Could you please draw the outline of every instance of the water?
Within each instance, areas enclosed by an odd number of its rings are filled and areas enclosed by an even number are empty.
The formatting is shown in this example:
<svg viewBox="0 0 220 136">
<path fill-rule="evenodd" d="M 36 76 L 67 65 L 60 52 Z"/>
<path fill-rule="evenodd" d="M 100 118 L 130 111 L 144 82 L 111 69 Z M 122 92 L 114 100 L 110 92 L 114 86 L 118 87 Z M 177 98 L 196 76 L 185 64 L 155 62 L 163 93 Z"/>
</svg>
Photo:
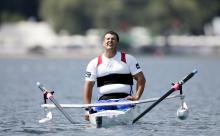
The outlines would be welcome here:
<svg viewBox="0 0 220 136">
<path fill-rule="evenodd" d="M 186 102 L 190 110 L 189 116 L 187 120 L 181 121 L 176 118 L 176 111 L 180 105 L 180 99 L 175 99 L 162 102 L 157 106 L 148 114 L 143 117 L 142 121 L 134 125 L 125 125 L 98 129 L 90 127 L 83 119 L 83 109 L 72 109 L 67 111 L 77 123 L 72 126 L 56 109 L 54 112 L 54 121 L 44 124 L 39 124 L 37 121 L 44 117 L 44 113 L 40 106 L 43 101 L 41 91 L 36 87 L 36 82 L 39 81 L 47 87 L 54 90 L 57 101 L 61 103 L 82 103 L 82 94 L 85 68 L 89 60 L 87 59 L 47 59 L 43 58 L 35 59 L 0 59 L 0 135 L 5 136 L 9 136 L 14 135 L 18 136 L 31 135 L 50 135 L 59 136 L 63 135 L 67 136 L 72 135 L 86 136 L 94 135 L 98 136 L 109 135 L 117 135 L 121 136 L 132 135 L 146 135 L 150 136 L 157 135 L 171 136 L 169 135 L 184 136 L 195 136 L 193 135 L 205 136 L 209 135 L 218 136 L 220 132 L 220 91 L 219 87 L 220 79 L 220 57 L 211 57 L 207 58 L 203 57 L 159 57 L 139 56 L 137 58 L 146 76 L 147 82 L 147 87 L 142 97 L 143 98 L 160 97 L 169 89 L 172 82 L 179 80 L 197 67 L 199 73 L 183 86 L 183 90 L 186 96 Z M 142 106 L 143 109 L 150 105 L 148 104 Z"/>
</svg>

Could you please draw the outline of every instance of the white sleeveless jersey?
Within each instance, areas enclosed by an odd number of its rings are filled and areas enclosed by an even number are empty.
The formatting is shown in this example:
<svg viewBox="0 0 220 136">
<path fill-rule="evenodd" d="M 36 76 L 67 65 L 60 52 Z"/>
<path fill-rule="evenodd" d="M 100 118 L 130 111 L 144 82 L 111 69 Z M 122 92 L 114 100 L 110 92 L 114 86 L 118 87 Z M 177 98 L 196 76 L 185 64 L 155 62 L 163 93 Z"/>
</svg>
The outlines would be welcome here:
<svg viewBox="0 0 220 136">
<path fill-rule="evenodd" d="M 98 79 L 97 78 L 113 74 L 129 74 L 134 75 L 142 71 L 138 63 L 134 57 L 128 54 L 125 55 L 125 58 L 126 62 L 123 62 L 121 58 L 121 53 L 119 52 L 117 52 L 115 56 L 112 58 L 108 58 L 103 55 L 101 55 L 102 61 L 99 65 L 98 62 L 98 57 L 97 57 L 90 61 L 87 67 L 86 71 L 86 75 L 85 80 L 91 81 L 95 81 Z M 123 93 L 132 94 L 132 85 L 117 83 L 113 83 L 115 84 L 108 84 L 98 87 L 97 86 L 98 92 L 98 97 L 100 97 L 105 94 L 114 93 Z"/>
</svg>

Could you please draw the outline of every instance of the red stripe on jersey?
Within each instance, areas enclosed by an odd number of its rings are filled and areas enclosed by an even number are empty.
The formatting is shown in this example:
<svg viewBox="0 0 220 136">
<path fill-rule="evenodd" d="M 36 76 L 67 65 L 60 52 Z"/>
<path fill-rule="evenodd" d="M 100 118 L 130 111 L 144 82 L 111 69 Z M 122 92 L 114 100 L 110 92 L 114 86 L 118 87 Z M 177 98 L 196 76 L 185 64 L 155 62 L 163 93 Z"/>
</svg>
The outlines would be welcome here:
<svg viewBox="0 0 220 136">
<path fill-rule="evenodd" d="M 123 52 L 121 52 L 121 62 L 122 60 L 125 64 L 126 63 L 126 59 L 125 55 L 127 55 Z"/>
<path fill-rule="evenodd" d="M 121 53 L 121 61 L 125 63 L 126 63 L 126 53 L 122 52 Z M 97 66 L 99 66 L 102 62 L 102 55 L 99 55 L 98 57 L 98 61 Z"/>
<path fill-rule="evenodd" d="M 99 66 L 102 62 L 102 55 L 99 55 L 98 57 L 98 61 L 97 66 Z"/>
</svg>

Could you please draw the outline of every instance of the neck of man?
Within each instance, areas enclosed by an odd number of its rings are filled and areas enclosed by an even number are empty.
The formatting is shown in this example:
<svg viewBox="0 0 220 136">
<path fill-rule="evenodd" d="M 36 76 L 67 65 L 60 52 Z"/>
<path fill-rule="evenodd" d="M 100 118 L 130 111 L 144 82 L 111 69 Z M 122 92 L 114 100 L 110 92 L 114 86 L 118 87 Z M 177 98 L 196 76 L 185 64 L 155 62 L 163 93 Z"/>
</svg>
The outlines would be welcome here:
<svg viewBox="0 0 220 136">
<path fill-rule="evenodd" d="M 117 51 L 115 50 L 105 50 L 104 54 L 106 56 L 104 57 L 110 58 L 114 57 L 116 55 Z"/>
</svg>

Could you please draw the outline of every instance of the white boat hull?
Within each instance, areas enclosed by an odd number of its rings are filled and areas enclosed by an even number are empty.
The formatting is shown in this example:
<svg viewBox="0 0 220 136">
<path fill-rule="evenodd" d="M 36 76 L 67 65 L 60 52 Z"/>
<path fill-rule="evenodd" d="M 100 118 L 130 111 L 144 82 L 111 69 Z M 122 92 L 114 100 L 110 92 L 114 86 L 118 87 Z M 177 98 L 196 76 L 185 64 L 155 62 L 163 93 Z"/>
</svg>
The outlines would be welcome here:
<svg viewBox="0 0 220 136">
<path fill-rule="evenodd" d="M 130 124 L 132 123 L 132 119 L 134 119 L 135 115 L 137 115 L 139 107 L 137 106 L 124 110 L 106 110 L 98 112 L 91 114 L 89 114 L 90 123 L 94 126 L 98 128 L 102 127 L 106 127 L 118 125 L 125 125 Z"/>
</svg>

